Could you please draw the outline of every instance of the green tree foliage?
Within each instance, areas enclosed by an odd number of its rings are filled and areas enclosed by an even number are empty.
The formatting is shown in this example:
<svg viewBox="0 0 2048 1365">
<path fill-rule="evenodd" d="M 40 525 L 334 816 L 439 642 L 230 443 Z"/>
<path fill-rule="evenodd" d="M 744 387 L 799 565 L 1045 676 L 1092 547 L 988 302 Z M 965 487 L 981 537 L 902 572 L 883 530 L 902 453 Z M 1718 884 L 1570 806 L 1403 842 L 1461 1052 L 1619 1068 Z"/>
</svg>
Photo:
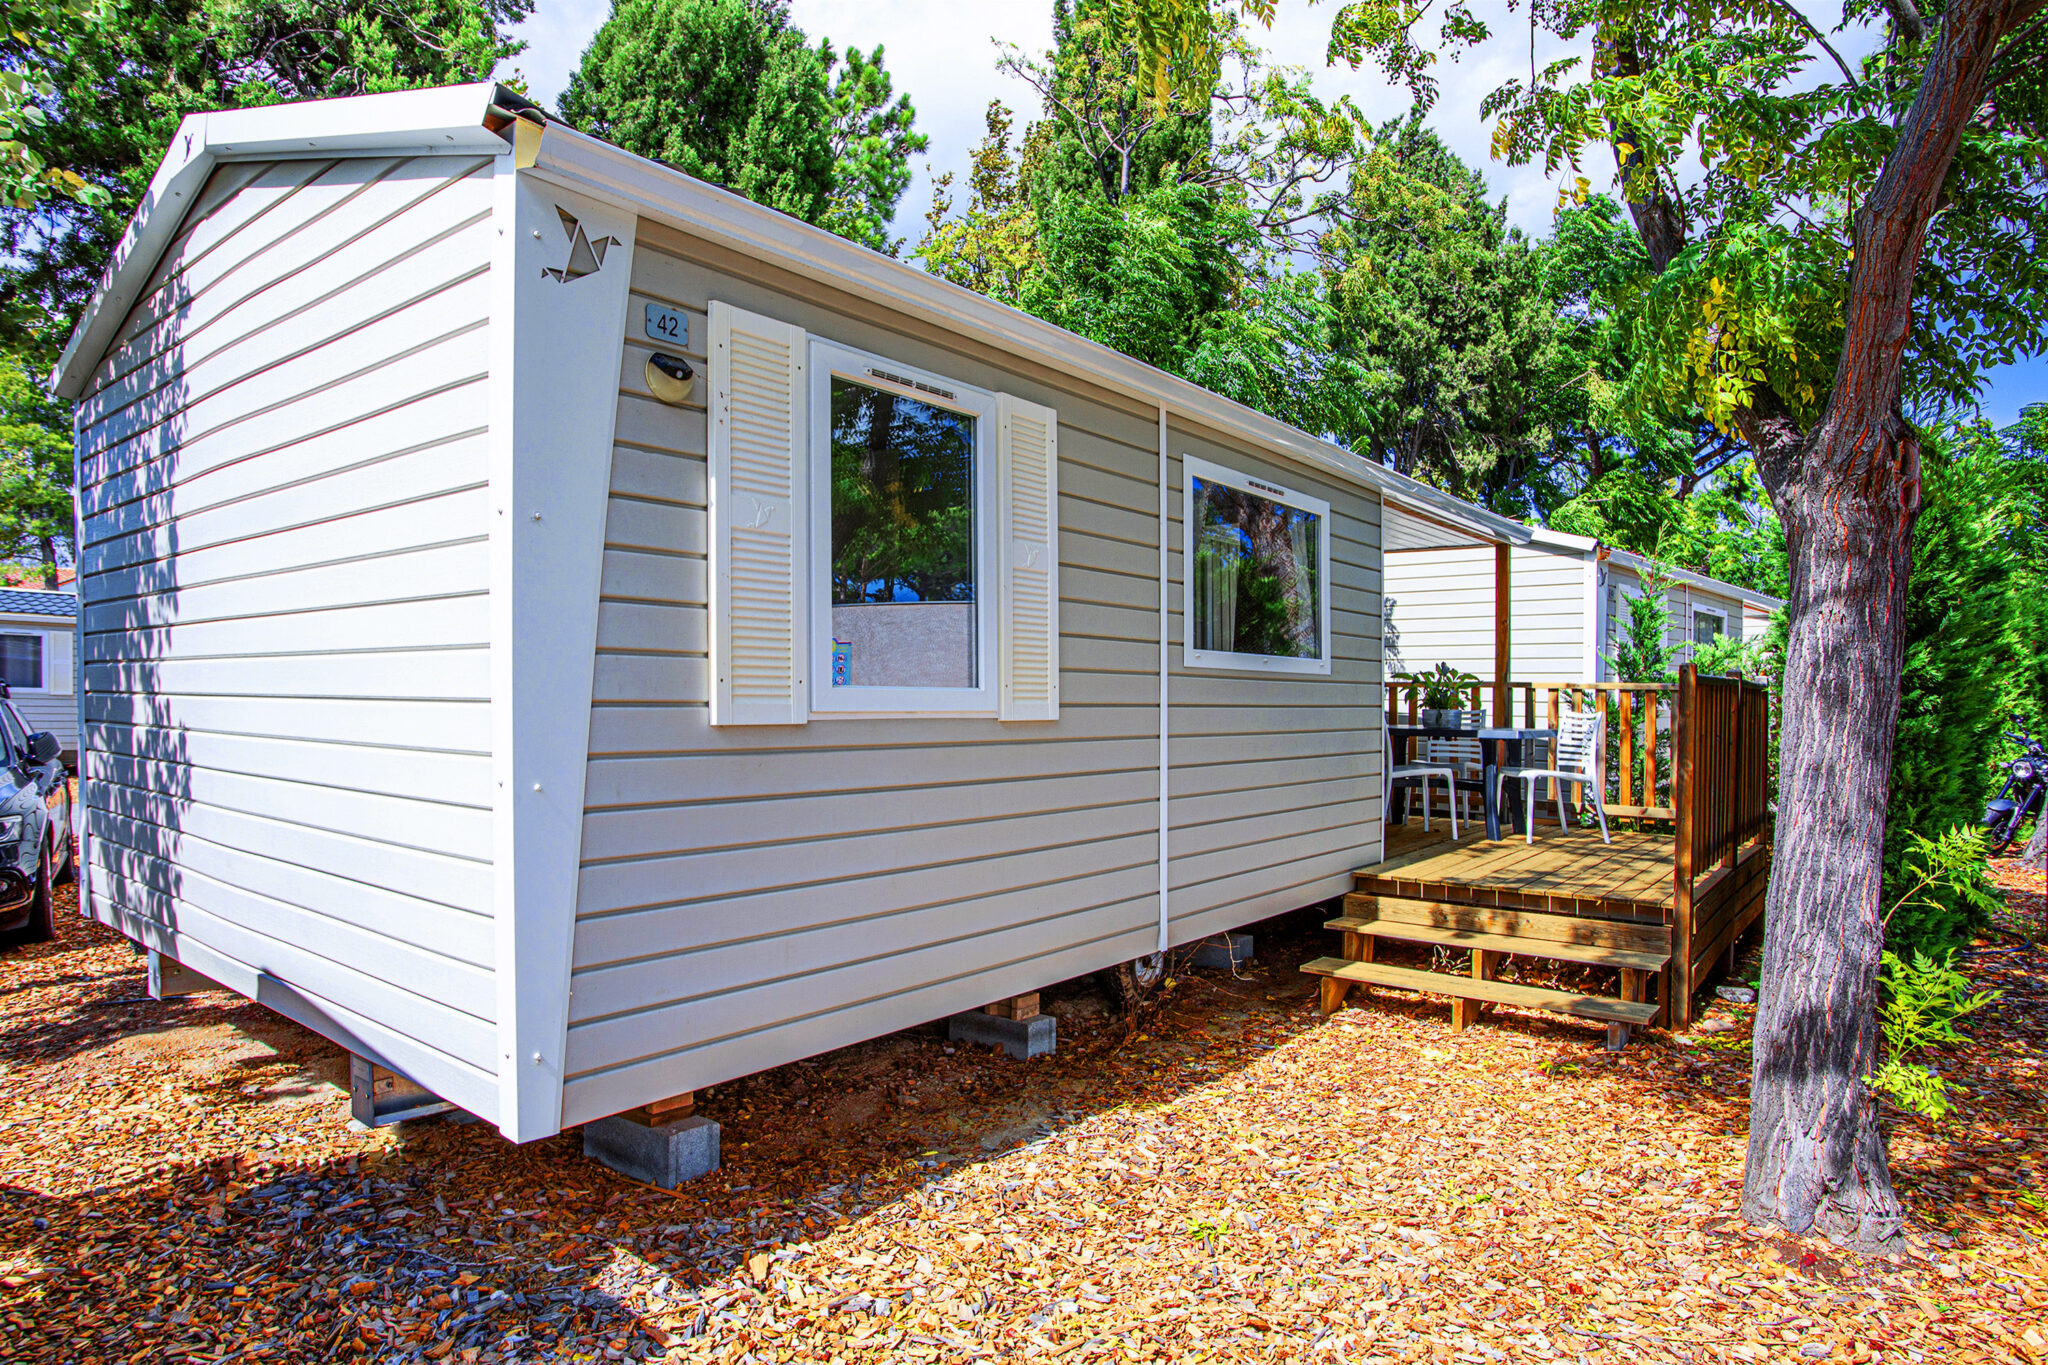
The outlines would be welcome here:
<svg viewBox="0 0 2048 1365">
<path fill-rule="evenodd" d="M 1385 126 L 1350 173 L 1350 214 L 1321 240 L 1337 317 L 1337 340 L 1372 377 L 1362 424 L 1343 432 L 1359 450 L 1401 472 L 1470 499 L 1522 514 L 1556 501 L 1561 493 L 1549 461 L 1568 428 L 1583 416 L 1584 361 L 1574 335 L 1583 325 L 1560 310 L 1557 284 L 1544 251 L 1506 224 L 1505 203 L 1488 204 L 1484 177 L 1464 165 L 1413 115 Z"/>
<path fill-rule="evenodd" d="M 43 388 L 44 356 L 12 350 L 0 350 L 0 558 L 25 560 L 40 565 L 45 585 L 54 589 L 61 548 L 68 559 L 73 533 L 72 497 L 73 449 L 67 404 L 51 399 Z"/>
<path fill-rule="evenodd" d="M 2015 692 L 2032 685 L 2037 707 L 2048 668 L 2048 635 L 2026 632 L 2041 625 L 2041 528 L 2048 509 L 2048 470 L 2037 456 L 1980 425 L 1929 429 L 1923 445 L 1923 510 L 1915 533 L 1907 644 L 1885 845 L 1886 882 L 1894 893 L 1908 878 L 1915 830 L 1973 825 L 1999 777 L 1993 759 L 2005 747 L 1998 737 Z M 1939 890 L 1891 921 L 1890 942 L 1937 952 L 1957 945 L 1977 922 L 1967 898 Z"/>
<path fill-rule="evenodd" d="M 829 41 L 814 46 L 790 21 L 784 0 L 620 0 L 585 52 L 559 102 L 563 118 L 595 135 L 880 250 L 892 249 L 886 228 L 910 179 L 908 157 L 925 149 L 926 139 L 912 130 L 913 109 L 907 96 L 895 98 L 880 51 L 849 50 L 841 66 Z"/>
<path fill-rule="evenodd" d="M 153 0 L 98 12 L 104 21 L 80 27 L 60 48 L 9 51 L 7 68 L 37 85 L 40 116 L 26 132 L 25 145 L 44 165 L 65 168 L 80 181 L 77 193 L 0 210 L 0 325 L 17 341 L 32 333 L 45 345 L 60 344 L 94 285 L 183 115 L 197 110 L 261 106 L 288 100 L 325 98 L 484 79 L 523 47 L 508 30 L 531 11 L 531 0 Z"/>
<path fill-rule="evenodd" d="M 73 198 L 89 204 L 104 197 L 104 192 L 63 161 L 50 159 L 49 105 L 58 91 L 48 72 L 72 45 L 93 36 L 120 12 L 116 6 L 99 0 L 7 0 L 0 4 L 0 203 L 21 211 L 53 198 Z"/>
</svg>

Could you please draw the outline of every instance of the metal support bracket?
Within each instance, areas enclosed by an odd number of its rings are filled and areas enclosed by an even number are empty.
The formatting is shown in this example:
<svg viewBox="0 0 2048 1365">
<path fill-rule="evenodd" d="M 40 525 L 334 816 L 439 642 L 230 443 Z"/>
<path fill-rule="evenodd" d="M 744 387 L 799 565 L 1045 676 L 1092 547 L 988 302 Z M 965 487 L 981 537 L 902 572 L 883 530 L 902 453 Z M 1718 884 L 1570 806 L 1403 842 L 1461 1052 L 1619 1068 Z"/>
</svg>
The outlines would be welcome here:
<svg viewBox="0 0 2048 1365">
<path fill-rule="evenodd" d="M 175 959 L 155 949 L 147 949 L 147 992 L 150 998 L 161 1001 L 201 991 L 226 989 L 217 982 L 183 965 Z"/>
<path fill-rule="evenodd" d="M 359 1054 L 350 1052 L 350 1098 L 352 1118 L 368 1127 L 377 1127 L 451 1111 L 455 1107 L 409 1079 Z"/>
</svg>

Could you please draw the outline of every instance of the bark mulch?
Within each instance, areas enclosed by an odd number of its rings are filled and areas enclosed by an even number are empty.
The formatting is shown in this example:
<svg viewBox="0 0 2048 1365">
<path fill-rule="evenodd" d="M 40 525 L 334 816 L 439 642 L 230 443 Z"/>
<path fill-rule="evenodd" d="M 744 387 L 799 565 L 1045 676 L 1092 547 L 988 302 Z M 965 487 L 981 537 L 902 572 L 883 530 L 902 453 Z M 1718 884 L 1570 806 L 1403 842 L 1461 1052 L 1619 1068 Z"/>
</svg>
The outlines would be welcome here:
<svg viewBox="0 0 2048 1365">
<path fill-rule="evenodd" d="M 146 1000 L 141 963 L 117 936 L 65 914 L 60 941 L 0 957 L 0 1360 L 50 1362 L 750 1360 L 754 1361 L 1187 1360 L 1429 1361 L 2020 1360 L 2048 1357 L 2048 953 L 2017 933 L 1997 932 L 1972 949 L 1972 970 L 2006 993 L 1949 1062 L 1964 1093 L 1959 1116 L 1940 1128 L 1894 1116 L 1891 1159 L 1913 1216 L 1905 1254 L 1858 1260 L 1818 1241 L 1750 1229 L 1737 1218 L 1748 1076 L 1748 1007 L 1716 1006 L 1707 1027 L 1605 1053 L 1594 1029 L 1507 1009 L 1454 1036 L 1443 1004 L 1383 991 L 1325 1021 L 1297 964 L 1330 948 L 1313 912 L 1261 926 L 1260 965 L 1239 975 L 1181 970 L 1158 1005 L 1133 1020 L 1112 1016 L 1085 982 L 1047 992 L 1062 1032 L 1058 1057 L 1020 1065 L 914 1030 L 714 1089 L 699 1107 L 723 1124 L 725 1169 L 675 1196 L 636 1185 L 582 1159 L 573 1134 L 515 1149 L 484 1124 L 428 1120 L 370 1133 L 349 1131 L 336 1049 L 260 1008 L 220 993 L 162 1005 Z"/>
</svg>

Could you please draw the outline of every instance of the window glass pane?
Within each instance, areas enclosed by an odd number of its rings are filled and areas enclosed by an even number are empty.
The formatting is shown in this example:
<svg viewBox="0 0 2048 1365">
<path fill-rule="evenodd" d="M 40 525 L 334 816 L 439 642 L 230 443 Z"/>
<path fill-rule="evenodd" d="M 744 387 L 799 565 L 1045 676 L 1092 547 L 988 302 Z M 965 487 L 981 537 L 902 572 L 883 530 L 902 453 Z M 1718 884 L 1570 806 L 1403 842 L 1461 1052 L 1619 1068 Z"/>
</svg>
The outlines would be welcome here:
<svg viewBox="0 0 2048 1365">
<path fill-rule="evenodd" d="M 1722 633 L 1722 622 L 1720 618 L 1702 613 L 1695 613 L 1695 643 L 1704 643 L 1712 640 Z"/>
<path fill-rule="evenodd" d="M 1192 643 L 1198 650 L 1293 658 L 1321 659 L 1319 575 L 1321 519 L 1317 514 L 1197 476 L 1193 481 L 1195 510 Z"/>
<path fill-rule="evenodd" d="M 974 510 L 976 417 L 834 376 L 830 388 L 833 686 L 974 687 L 977 683 L 977 609 Z"/>
<path fill-rule="evenodd" d="M 0 677 L 9 687 L 38 688 L 43 687 L 42 638 L 36 635 L 0 634 Z"/>
</svg>

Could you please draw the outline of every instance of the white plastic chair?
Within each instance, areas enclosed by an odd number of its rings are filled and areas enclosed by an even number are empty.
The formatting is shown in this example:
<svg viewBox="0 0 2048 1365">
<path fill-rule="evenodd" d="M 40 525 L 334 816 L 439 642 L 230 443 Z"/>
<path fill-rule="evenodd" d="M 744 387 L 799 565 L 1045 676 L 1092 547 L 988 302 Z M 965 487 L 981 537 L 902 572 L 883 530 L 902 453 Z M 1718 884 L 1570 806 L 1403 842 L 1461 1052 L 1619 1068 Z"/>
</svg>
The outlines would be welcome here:
<svg viewBox="0 0 2048 1365">
<path fill-rule="evenodd" d="M 1423 814 L 1425 831 L 1431 830 L 1431 780 L 1439 776 L 1445 781 L 1453 839 L 1459 837 L 1456 807 L 1456 774 L 1451 768 L 1419 764 L 1407 764 L 1396 766 L 1393 762 L 1393 749 L 1386 714 L 1382 709 L 1382 732 L 1385 773 L 1383 799 L 1390 806 L 1393 785 L 1396 780 L 1421 779 L 1423 791 Z"/>
<path fill-rule="evenodd" d="M 1611 844 L 1600 796 L 1605 777 L 1602 759 L 1604 732 L 1598 712 L 1577 711 L 1560 718 L 1553 768 L 1501 767 L 1495 791 L 1495 801 L 1500 803 L 1506 781 L 1513 777 L 1524 782 L 1525 842 L 1532 843 L 1536 816 L 1535 786 L 1542 780 L 1556 780 L 1556 801 L 1561 828 L 1568 828 L 1564 800 L 1564 783 L 1581 783 L 1587 801 L 1596 815 L 1604 843 Z"/>
<path fill-rule="evenodd" d="M 1484 804 L 1485 792 L 1483 779 L 1484 767 L 1483 745 L 1475 738 L 1430 738 L 1426 744 L 1426 761 L 1432 765 L 1451 768 L 1455 774 L 1453 806 L 1460 795 L 1466 802 L 1466 818 L 1469 824 L 1473 819 L 1470 803 L 1476 797 Z M 1468 710 L 1455 713 L 1460 727 L 1474 729 L 1485 727 L 1486 719 L 1484 711 Z"/>
</svg>

